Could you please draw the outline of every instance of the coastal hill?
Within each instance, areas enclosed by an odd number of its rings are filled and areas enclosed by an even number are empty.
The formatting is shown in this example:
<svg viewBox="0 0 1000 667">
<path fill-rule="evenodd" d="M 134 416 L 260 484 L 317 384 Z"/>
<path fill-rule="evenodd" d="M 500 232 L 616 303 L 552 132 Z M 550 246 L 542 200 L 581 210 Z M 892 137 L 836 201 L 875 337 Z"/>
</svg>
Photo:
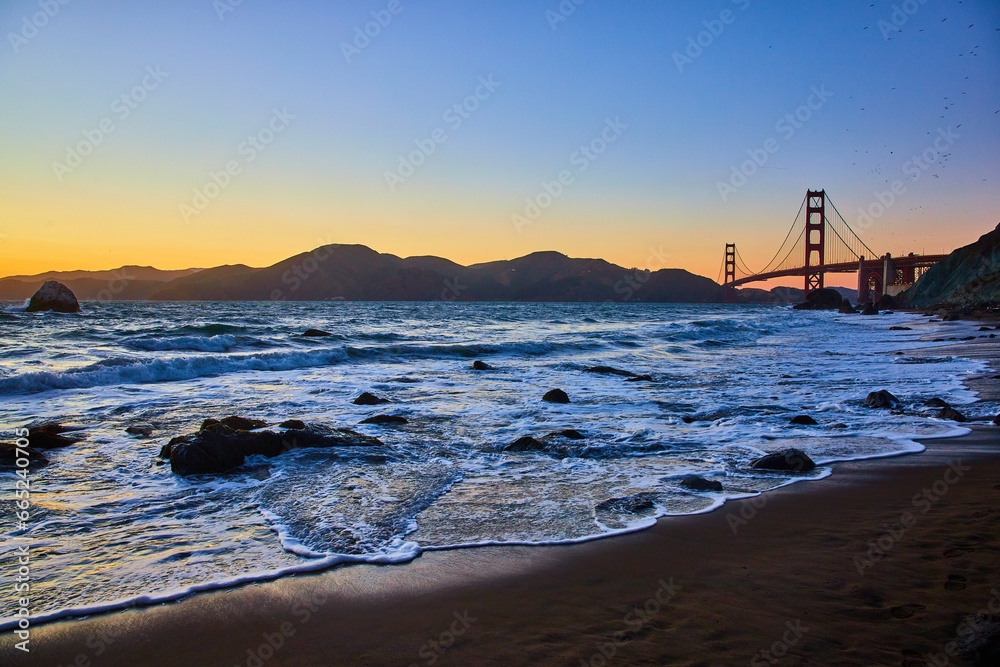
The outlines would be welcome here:
<svg viewBox="0 0 1000 667">
<path fill-rule="evenodd" d="M 591 302 L 614 301 L 698 303 L 722 302 L 722 289 L 715 281 L 678 269 L 664 269 L 653 272 L 625 268 L 599 259 L 574 259 L 557 252 L 537 252 L 520 258 L 464 266 L 443 258 L 426 256 L 404 258 L 377 252 L 363 245 L 326 245 L 263 268 L 235 265 L 167 272 L 145 267 L 124 267 L 115 271 L 89 272 L 55 272 L 33 276 L 19 276 L 0 279 L 0 300 L 22 300 L 30 297 L 44 280 L 60 280 L 82 300 L 277 300 L 454 301 Z"/>
<path fill-rule="evenodd" d="M 942 306 L 980 307 L 1000 303 L 1000 224 L 996 229 L 982 236 L 978 241 L 954 251 L 947 258 L 931 268 L 908 290 L 901 297 L 901 303 L 907 306 L 919 308 Z"/>
</svg>

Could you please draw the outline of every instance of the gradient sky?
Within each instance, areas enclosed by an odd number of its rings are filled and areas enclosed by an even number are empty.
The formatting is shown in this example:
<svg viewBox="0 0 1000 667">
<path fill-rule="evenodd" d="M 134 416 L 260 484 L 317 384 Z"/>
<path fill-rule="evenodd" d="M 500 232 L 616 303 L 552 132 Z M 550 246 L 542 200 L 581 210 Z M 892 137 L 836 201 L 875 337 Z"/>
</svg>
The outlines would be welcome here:
<svg viewBox="0 0 1000 667">
<path fill-rule="evenodd" d="M 359 243 L 401 256 L 435 254 L 466 264 L 551 250 L 646 268 L 681 267 L 716 279 L 726 241 L 734 241 L 751 268 L 765 265 L 780 245 L 808 188 L 823 188 L 851 225 L 897 180 L 903 194 L 858 234 L 877 251 L 945 252 L 970 242 L 1000 223 L 1000 3 L 994 0 L 848 1 L 841 0 L 585 1 L 567 16 L 558 15 L 560 0 L 390 0 L 341 2 L 257 0 L 67 0 L 4 0 L 0 5 L 0 155 L 0 275 L 144 264 L 170 269 L 236 263 L 263 266 L 325 243 Z M 517 230 L 511 218 L 565 170 L 573 180 L 537 219 Z M 439 128 L 444 139 L 406 181 L 391 191 L 384 176 Z M 772 137 L 778 150 L 724 201 L 717 185 Z M 179 209 L 233 160 L 241 170 L 202 211 L 186 220 Z M 244 141 L 268 127 L 276 109 L 295 116 L 251 162 Z M 343 47 L 391 4 L 400 12 L 348 60 Z M 831 94 L 792 135 L 776 123 L 806 103 L 815 88 Z M 575 152 L 601 135 L 609 119 L 627 125 L 592 163 Z M 56 167 L 103 122 L 113 129 L 70 171 Z M 498 83 L 458 125 L 446 112 L 476 92 L 481 78 Z M 927 150 L 934 163 L 915 169 L 906 162 Z M 700 35 L 704 47 L 678 66 L 678 59 Z M 134 96 L 126 118 L 121 96 Z M 940 130 L 953 138 L 934 148 Z"/>
</svg>

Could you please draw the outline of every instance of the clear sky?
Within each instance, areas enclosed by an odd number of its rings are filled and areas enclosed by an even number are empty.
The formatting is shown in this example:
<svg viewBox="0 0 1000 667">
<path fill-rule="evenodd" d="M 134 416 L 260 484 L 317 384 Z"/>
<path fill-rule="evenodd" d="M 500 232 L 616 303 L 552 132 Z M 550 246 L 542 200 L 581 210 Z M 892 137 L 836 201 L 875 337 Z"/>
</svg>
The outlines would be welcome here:
<svg viewBox="0 0 1000 667">
<path fill-rule="evenodd" d="M 995 0 L 710 0 L 705 1 L 517 0 L 391 0 L 327 2 L 316 0 L 4 0 L 0 7 L 0 275 L 140 264 L 173 269 L 235 263 L 263 266 L 325 243 L 358 243 L 403 256 L 433 254 L 467 264 L 548 250 L 646 268 L 681 267 L 716 279 L 727 240 L 736 242 L 750 267 L 766 265 L 784 237 L 808 188 L 822 188 L 869 245 L 881 252 L 944 252 L 970 242 L 1000 223 L 1000 3 Z M 894 200 L 880 211 L 878 194 L 895 187 Z M 877 213 L 863 222 L 859 209 Z"/>
</svg>

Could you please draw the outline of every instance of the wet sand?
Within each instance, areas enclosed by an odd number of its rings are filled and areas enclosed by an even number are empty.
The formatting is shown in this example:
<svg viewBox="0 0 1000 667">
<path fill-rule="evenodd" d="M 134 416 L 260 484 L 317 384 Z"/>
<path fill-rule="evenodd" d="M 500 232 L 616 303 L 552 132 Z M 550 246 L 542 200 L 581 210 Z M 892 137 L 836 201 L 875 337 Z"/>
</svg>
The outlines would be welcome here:
<svg viewBox="0 0 1000 667">
<path fill-rule="evenodd" d="M 996 664 L 1000 623 L 974 620 L 980 610 L 1000 611 L 1000 427 L 978 426 L 970 437 L 928 441 L 928 452 L 876 461 L 837 464 L 831 478 L 774 490 L 753 501 L 735 501 L 710 514 L 661 519 L 655 527 L 632 535 L 561 547 L 492 547 L 427 553 L 407 566 L 358 566 L 196 596 L 175 603 L 34 627 L 29 660 L 14 650 L 11 635 L 0 639 L 0 663 L 7 665 L 295 665 L 770 665 L 853 665 Z"/>
</svg>

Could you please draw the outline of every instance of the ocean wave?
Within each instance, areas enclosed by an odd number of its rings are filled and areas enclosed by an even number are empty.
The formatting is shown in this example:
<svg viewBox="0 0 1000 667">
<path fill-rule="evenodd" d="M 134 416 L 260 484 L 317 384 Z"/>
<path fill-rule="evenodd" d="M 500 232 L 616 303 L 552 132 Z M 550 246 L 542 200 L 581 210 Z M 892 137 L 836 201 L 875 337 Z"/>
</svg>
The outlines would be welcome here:
<svg viewBox="0 0 1000 667">
<path fill-rule="evenodd" d="M 132 340 L 125 343 L 125 347 L 136 350 L 145 351 L 185 351 L 226 352 L 238 346 L 238 340 L 233 335 L 214 335 L 209 337 L 195 336 L 187 336 L 163 338 L 152 338 Z"/>
</svg>

